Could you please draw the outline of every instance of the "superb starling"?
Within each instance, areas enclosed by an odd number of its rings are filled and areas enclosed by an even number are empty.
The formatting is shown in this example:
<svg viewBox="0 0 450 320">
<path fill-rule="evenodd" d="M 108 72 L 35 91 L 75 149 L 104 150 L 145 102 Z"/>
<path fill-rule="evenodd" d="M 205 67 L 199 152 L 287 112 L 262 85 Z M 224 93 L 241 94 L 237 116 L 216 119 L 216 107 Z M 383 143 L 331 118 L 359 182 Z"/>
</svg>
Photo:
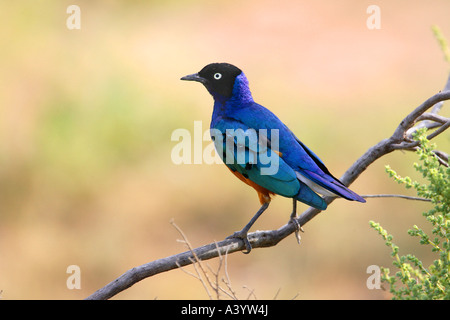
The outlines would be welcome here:
<svg viewBox="0 0 450 320">
<path fill-rule="evenodd" d="M 181 80 L 197 81 L 203 84 L 215 100 L 210 128 L 211 135 L 219 155 L 234 175 L 257 191 L 261 207 L 248 224 L 240 231 L 234 233 L 230 238 L 239 238 L 243 240 L 248 253 L 252 249 L 247 237 L 249 230 L 253 224 L 269 205 L 272 196 L 276 194 L 293 199 L 293 211 L 291 215 L 291 220 L 295 221 L 297 200 L 320 210 L 327 209 L 327 203 L 317 193 L 326 196 L 340 197 L 361 202 L 366 202 L 363 198 L 348 188 L 331 174 L 319 157 L 297 138 L 293 133 L 279 118 L 266 108 L 254 101 L 245 75 L 239 68 L 227 63 L 213 63 L 206 66 L 197 73 L 185 76 Z"/>
</svg>

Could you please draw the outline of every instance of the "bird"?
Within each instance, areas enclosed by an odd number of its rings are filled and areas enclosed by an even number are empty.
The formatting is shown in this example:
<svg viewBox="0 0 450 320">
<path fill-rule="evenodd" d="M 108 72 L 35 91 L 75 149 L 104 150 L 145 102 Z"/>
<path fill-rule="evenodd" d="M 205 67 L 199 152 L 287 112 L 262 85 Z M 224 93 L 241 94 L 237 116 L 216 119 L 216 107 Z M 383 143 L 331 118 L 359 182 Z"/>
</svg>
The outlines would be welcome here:
<svg viewBox="0 0 450 320">
<path fill-rule="evenodd" d="M 211 63 L 202 68 L 199 72 L 182 77 L 181 80 L 194 81 L 203 84 L 214 100 L 210 129 L 211 136 L 218 154 L 231 172 L 240 180 L 256 190 L 261 206 L 254 216 L 242 230 L 235 232 L 226 239 L 237 238 L 243 240 L 246 249 L 245 253 L 249 253 L 252 248 L 248 238 L 248 233 L 251 227 L 268 207 L 274 195 L 279 195 L 293 199 L 293 210 L 289 220 L 297 224 L 297 231 L 300 227 L 296 220 L 297 200 L 320 210 L 327 209 L 327 203 L 322 196 L 341 197 L 348 200 L 364 203 L 365 199 L 347 187 L 338 179 L 332 175 L 323 162 L 315 153 L 296 137 L 292 131 L 270 110 L 254 101 L 247 77 L 241 69 L 229 63 Z M 267 159 L 271 160 L 276 166 L 271 173 Z"/>
</svg>

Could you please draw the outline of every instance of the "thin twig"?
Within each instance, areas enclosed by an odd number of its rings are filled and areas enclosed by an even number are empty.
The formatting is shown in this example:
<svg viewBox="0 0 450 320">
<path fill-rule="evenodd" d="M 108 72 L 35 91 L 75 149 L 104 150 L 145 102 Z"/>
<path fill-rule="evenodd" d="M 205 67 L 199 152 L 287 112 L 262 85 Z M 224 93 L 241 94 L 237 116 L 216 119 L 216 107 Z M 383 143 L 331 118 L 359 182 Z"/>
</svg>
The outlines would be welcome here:
<svg viewBox="0 0 450 320">
<path fill-rule="evenodd" d="M 250 300 L 250 297 L 253 296 L 255 300 L 258 300 L 254 292 L 254 289 L 250 289 L 250 288 L 244 285 L 243 288 L 247 289 L 248 291 L 249 289 L 249 295 L 248 295 L 246 300 Z"/>
<path fill-rule="evenodd" d="M 400 198 L 410 200 L 423 201 L 427 202 L 431 202 L 431 200 L 429 199 L 419 197 L 409 196 L 397 194 L 379 194 L 375 195 L 361 195 L 361 197 L 366 198 Z"/>
<path fill-rule="evenodd" d="M 226 284 L 226 285 L 231 294 L 229 294 L 234 300 L 238 300 L 238 298 L 235 291 L 233 289 L 231 284 L 231 280 L 228 273 L 228 267 L 227 269 L 228 261 L 228 249 L 225 254 L 225 266 L 224 270 L 225 272 L 225 278 L 221 280 Z"/>
<path fill-rule="evenodd" d="M 278 296 L 279 292 L 280 294 L 281 288 L 279 288 L 276 293 L 274 297 L 273 296 L 273 300 L 276 300 Z"/>
<path fill-rule="evenodd" d="M 192 254 L 190 260 L 197 274 L 195 274 L 184 269 L 177 260 L 176 264 L 186 274 L 193 277 L 201 282 L 208 296 L 212 300 L 213 298 L 209 289 L 210 287 L 215 293 L 217 301 L 221 298 L 221 292 L 223 293 L 232 299 L 237 300 L 236 294 L 232 288 L 227 268 L 227 260 L 228 252 L 225 252 L 225 260 L 216 242 L 215 243 L 218 254 L 219 264 L 216 271 L 211 268 L 209 264 L 206 263 L 206 267 L 213 276 L 215 281 L 211 281 L 210 277 L 204 266 L 202 261 L 198 258 L 196 253 L 193 250 L 192 246 L 183 231 L 171 220 L 170 222 L 182 236 L 183 240 L 179 241 L 186 245 Z M 229 292 L 220 286 L 220 273 L 223 266 L 224 268 L 226 279 L 221 279 L 227 286 Z"/>
<path fill-rule="evenodd" d="M 427 139 L 430 140 L 432 139 L 443 132 L 443 131 L 447 130 L 450 126 L 450 118 L 448 121 L 441 126 L 436 130 L 427 136 Z"/>
<path fill-rule="evenodd" d="M 211 283 L 200 261 L 197 256 L 193 250 L 191 245 L 183 231 L 177 226 L 173 220 L 170 221 L 170 222 L 178 232 L 179 232 L 183 239 L 183 241 L 191 252 L 192 252 L 194 258 L 190 258 L 191 261 L 195 271 L 196 271 L 197 276 L 183 269 L 181 265 L 179 265 L 178 261 L 176 262 L 178 267 L 183 271 L 199 280 L 202 284 L 207 294 L 212 301 L 212 296 L 206 284 L 197 267 L 198 266 L 207 280 L 211 287 Z"/>
</svg>

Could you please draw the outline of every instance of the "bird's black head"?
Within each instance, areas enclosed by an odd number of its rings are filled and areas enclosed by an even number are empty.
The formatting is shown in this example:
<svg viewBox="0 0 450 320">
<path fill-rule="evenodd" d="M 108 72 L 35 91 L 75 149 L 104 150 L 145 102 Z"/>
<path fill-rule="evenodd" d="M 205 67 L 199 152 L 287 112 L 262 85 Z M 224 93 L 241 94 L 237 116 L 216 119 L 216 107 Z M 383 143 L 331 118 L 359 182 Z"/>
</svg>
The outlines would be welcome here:
<svg viewBox="0 0 450 320">
<path fill-rule="evenodd" d="M 206 66 L 200 71 L 198 73 L 185 76 L 181 78 L 181 80 L 196 81 L 202 83 L 213 96 L 215 98 L 229 99 L 232 95 L 233 89 L 236 77 L 242 73 L 240 69 L 230 64 L 226 63 L 213 63 Z"/>
</svg>

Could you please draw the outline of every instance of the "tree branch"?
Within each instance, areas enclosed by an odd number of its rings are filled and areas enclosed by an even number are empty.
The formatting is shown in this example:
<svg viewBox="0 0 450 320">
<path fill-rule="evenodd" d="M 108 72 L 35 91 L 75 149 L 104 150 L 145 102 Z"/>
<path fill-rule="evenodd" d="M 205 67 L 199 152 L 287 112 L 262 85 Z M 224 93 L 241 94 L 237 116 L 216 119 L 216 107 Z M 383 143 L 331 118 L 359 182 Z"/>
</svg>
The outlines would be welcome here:
<svg viewBox="0 0 450 320">
<path fill-rule="evenodd" d="M 108 299 L 138 282 L 154 275 L 191 264 L 195 261 L 212 259 L 225 254 L 245 250 L 245 245 L 241 239 L 227 239 L 222 241 L 212 243 L 181 253 L 147 263 L 129 270 L 118 278 L 97 291 L 86 299 L 92 300 L 99 299 Z M 403 119 L 391 137 L 383 140 L 367 150 L 341 177 L 341 181 L 348 186 L 377 159 L 395 150 L 411 148 L 412 143 L 407 136 L 407 132 L 416 122 L 424 119 L 427 121 L 434 120 L 439 128 L 433 133 L 433 138 L 448 128 L 450 121 L 441 117 L 435 117 L 427 116 L 420 118 L 425 111 L 437 104 L 450 99 L 450 90 L 435 94 L 424 102 Z M 248 237 L 253 249 L 274 246 L 288 236 L 297 231 L 297 225 L 293 223 L 288 223 L 276 230 L 250 232 Z M 314 208 L 310 207 L 297 218 L 298 223 L 302 226 L 316 216 L 320 211 Z M 336 198 L 324 197 L 327 204 L 331 203 Z M 449 86 L 450 78 L 446 86 Z M 440 107 L 434 109 L 439 111 Z"/>
<path fill-rule="evenodd" d="M 377 194 L 375 195 L 361 195 L 362 197 L 366 199 L 369 198 L 400 198 L 410 200 L 422 201 L 427 202 L 431 202 L 431 199 L 428 199 L 419 197 L 409 196 L 397 194 Z"/>
</svg>

